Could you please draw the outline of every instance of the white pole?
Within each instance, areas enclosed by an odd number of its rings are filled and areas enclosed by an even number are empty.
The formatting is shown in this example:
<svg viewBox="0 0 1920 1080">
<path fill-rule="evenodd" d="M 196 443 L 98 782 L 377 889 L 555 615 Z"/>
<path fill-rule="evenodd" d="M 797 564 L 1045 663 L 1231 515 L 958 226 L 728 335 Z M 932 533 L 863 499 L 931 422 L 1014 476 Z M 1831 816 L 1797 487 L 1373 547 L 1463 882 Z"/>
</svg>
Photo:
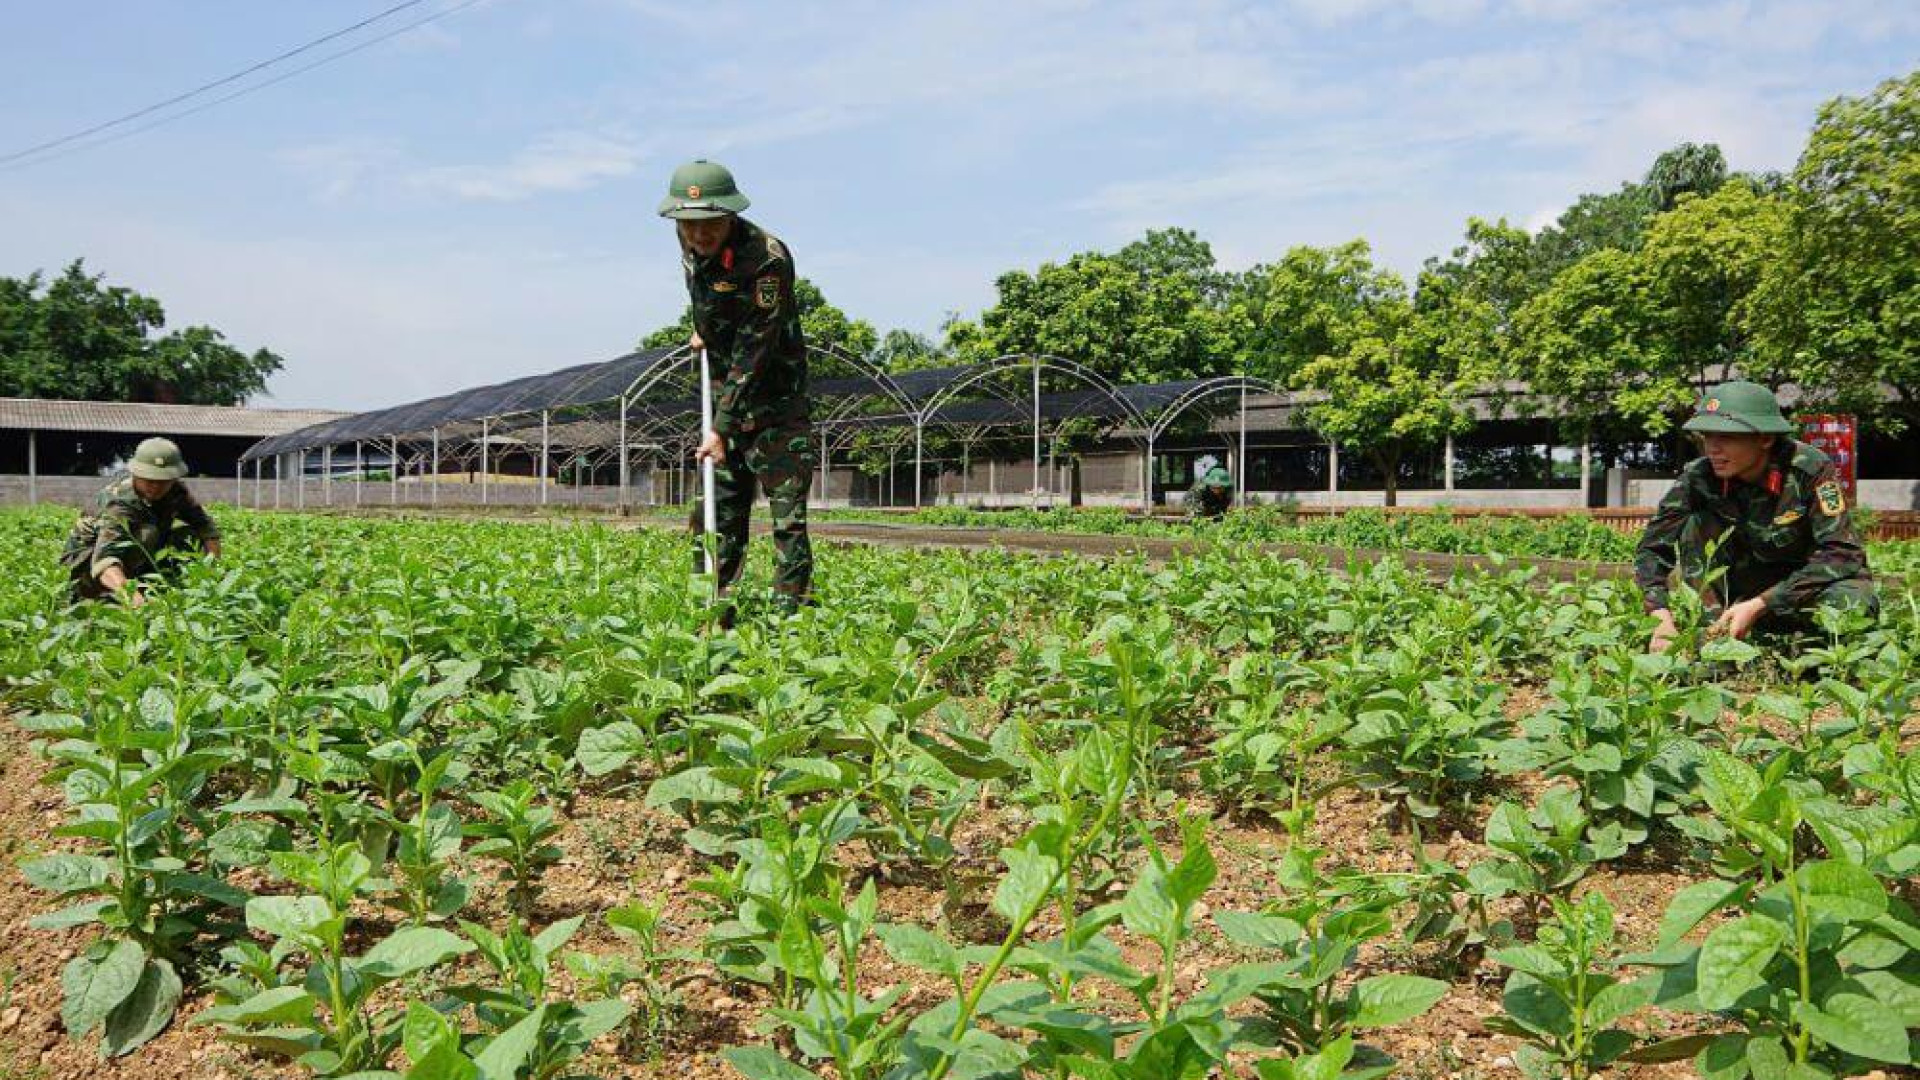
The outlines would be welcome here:
<svg viewBox="0 0 1920 1080">
<path fill-rule="evenodd" d="M 1039 503 L 1041 464 L 1040 466 L 1041 446 L 1040 371 L 1039 361 L 1036 357 L 1033 362 L 1032 377 L 1033 417 L 1033 447 L 1031 506 L 1037 510 Z"/>
<path fill-rule="evenodd" d="M 281 507 L 282 489 L 282 476 L 284 464 L 288 453 L 283 452 L 275 456 L 275 472 L 273 490 L 273 504 L 276 511 Z"/>
<path fill-rule="evenodd" d="M 1339 453 L 1337 444 L 1329 440 L 1329 461 L 1328 492 L 1336 494 L 1339 490 L 1338 482 L 1339 460 Z"/>
<path fill-rule="evenodd" d="M 916 422 L 914 430 L 915 436 L 915 452 L 914 505 L 916 510 L 921 508 L 922 504 L 923 444 L 923 427 Z"/>
<path fill-rule="evenodd" d="M 1235 485 L 1236 505 L 1244 507 L 1246 503 L 1246 486 L 1245 475 L 1249 469 L 1246 440 L 1247 436 L 1247 410 L 1246 405 L 1247 387 L 1244 377 L 1240 385 L 1239 406 L 1238 455 L 1233 478 Z"/>
<path fill-rule="evenodd" d="M 235 497 L 233 501 L 236 507 L 245 507 L 244 462 L 236 460 L 235 467 Z"/>
<path fill-rule="evenodd" d="M 356 482 L 354 496 L 354 502 L 357 507 L 363 503 L 363 495 L 366 479 L 366 473 L 364 461 L 364 442 L 356 439 L 355 446 L 355 462 Z"/>
<path fill-rule="evenodd" d="M 718 587 L 718 573 L 716 549 L 717 517 L 715 467 L 712 458 L 703 458 L 701 465 L 703 545 L 707 573 L 714 578 L 716 591 Z M 703 439 L 713 433 L 713 404 L 708 351 L 703 348 L 700 352 L 701 426 Z"/>
<path fill-rule="evenodd" d="M 399 502 L 400 484 L 400 453 L 398 435 L 391 437 L 390 458 L 390 505 L 397 506 Z"/>
<path fill-rule="evenodd" d="M 543 410 L 542 415 L 540 469 L 541 473 L 540 486 L 540 501 L 543 506 L 548 503 L 550 439 L 550 410 Z"/>
<path fill-rule="evenodd" d="M 305 468 L 310 452 L 304 447 L 299 453 L 295 479 L 296 485 L 296 496 L 295 500 L 297 509 L 304 510 L 304 482 Z"/>
<path fill-rule="evenodd" d="M 623 509 L 627 504 L 627 491 L 629 476 L 627 418 L 628 397 L 624 394 L 620 398 L 620 408 L 618 446 L 619 457 L 618 478 L 620 490 L 617 502 Z"/>
<path fill-rule="evenodd" d="M 1590 438 L 1583 438 L 1580 457 L 1580 491 L 1581 507 L 1586 509 L 1590 504 L 1591 470 L 1591 460 L 1592 448 Z"/>
<path fill-rule="evenodd" d="M 1143 476 L 1143 500 L 1142 509 L 1144 514 L 1151 516 L 1153 512 L 1153 481 L 1155 440 L 1150 427 L 1146 443 Z"/>
<path fill-rule="evenodd" d="M 323 448 L 323 503 L 331 507 L 332 452 L 333 446 L 330 444 Z"/>
<path fill-rule="evenodd" d="M 254 463 L 254 507 L 257 511 L 263 504 L 263 493 L 262 472 L 263 458 L 256 457 Z"/>
<path fill-rule="evenodd" d="M 483 418 L 483 423 L 481 443 L 481 474 L 482 502 L 483 506 L 488 504 L 490 500 L 490 421 Z"/>
<path fill-rule="evenodd" d="M 29 430 L 27 435 L 28 492 L 30 505 L 37 505 L 37 430 Z"/>
<path fill-rule="evenodd" d="M 1444 466 L 1444 489 L 1450 493 L 1454 491 L 1456 486 L 1455 465 L 1455 453 L 1454 436 L 1449 432 L 1445 437 L 1443 462 Z"/>
</svg>

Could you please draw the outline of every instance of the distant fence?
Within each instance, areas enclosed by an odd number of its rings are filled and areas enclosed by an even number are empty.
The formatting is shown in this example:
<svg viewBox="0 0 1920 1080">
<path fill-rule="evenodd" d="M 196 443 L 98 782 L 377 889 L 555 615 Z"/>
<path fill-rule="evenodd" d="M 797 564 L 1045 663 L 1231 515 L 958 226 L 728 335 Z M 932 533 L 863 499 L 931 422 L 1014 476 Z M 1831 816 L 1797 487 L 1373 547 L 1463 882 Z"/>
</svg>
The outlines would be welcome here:
<svg viewBox="0 0 1920 1080">
<path fill-rule="evenodd" d="M 1442 508 L 1401 506 L 1389 508 L 1378 507 L 1364 508 L 1373 513 L 1383 513 L 1389 516 L 1442 516 L 1455 521 L 1485 518 L 1519 518 L 1537 520 L 1551 520 L 1570 517 L 1585 517 L 1618 533 L 1635 536 L 1644 529 L 1653 512 L 1649 507 L 1598 508 L 1583 510 L 1547 508 L 1453 507 Z M 1867 538 L 1874 540 L 1897 540 L 1920 539 L 1920 511 L 1869 511 L 1870 525 Z M 1303 521 L 1331 519 L 1361 508 L 1305 505 L 1283 511 Z M 1163 516 L 1181 516 L 1176 512 L 1166 511 Z"/>
</svg>

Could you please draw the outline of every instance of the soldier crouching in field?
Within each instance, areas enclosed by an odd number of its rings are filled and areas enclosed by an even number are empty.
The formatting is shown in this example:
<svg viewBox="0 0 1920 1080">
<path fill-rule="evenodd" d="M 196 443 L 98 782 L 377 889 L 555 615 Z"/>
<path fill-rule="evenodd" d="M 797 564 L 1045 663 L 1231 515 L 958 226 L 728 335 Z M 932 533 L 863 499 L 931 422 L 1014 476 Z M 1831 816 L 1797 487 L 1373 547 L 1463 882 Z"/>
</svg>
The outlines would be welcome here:
<svg viewBox="0 0 1920 1080">
<path fill-rule="evenodd" d="M 1742 639 L 1752 631 L 1793 633 L 1813 629 L 1816 609 L 1840 606 L 1877 614 L 1879 601 L 1834 463 L 1820 450 L 1787 437 L 1792 428 L 1769 389 L 1738 380 L 1715 387 L 1704 397 L 1685 430 L 1698 434 L 1705 455 L 1689 464 L 1659 505 L 1640 542 L 1635 557 L 1635 575 L 1649 612 L 1659 619 L 1649 647 L 1659 653 L 1670 648 L 1677 631 L 1668 602 L 1670 579 L 1676 568 L 1715 616 L 1714 631 Z"/>
<path fill-rule="evenodd" d="M 145 599 L 134 580 L 171 571 L 170 553 L 201 551 L 216 558 L 222 550 L 218 528 L 181 480 L 189 472 L 175 443 L 152 437 L 139 444 L 128 467 L 129 476 L 115 480 L 98 493 L 90 510 L 74 525 L 60 559 L 70 572 L 70 596 L 76 602 L 116 596 L 137 608 Z"/>
<path fill-rule="evenodd" d="M 807 355 L 794 293 L 795 269 L 790 253 L 780 240 L 738 215 L 749 203 L 726 168 L 702 159 L 676 169 L 658 212 L 676 222 L 695 329 L 691 347 L 708 349 L 716 381 L 713 429 L 704 433 L 695 458 L 714 460 L 719 587 L 726 594 L 738 579 L 747 551 L 750 513 L 758 488 L 767 494 L 776 553 L 775 594 L 778 605 L 790 611 L 809 601 L 813 562 L 805 521 L 813 451 L 809 417 Z M 692 527 L 701 529 L 701 508 L 695 504 Z"/>
</svg>

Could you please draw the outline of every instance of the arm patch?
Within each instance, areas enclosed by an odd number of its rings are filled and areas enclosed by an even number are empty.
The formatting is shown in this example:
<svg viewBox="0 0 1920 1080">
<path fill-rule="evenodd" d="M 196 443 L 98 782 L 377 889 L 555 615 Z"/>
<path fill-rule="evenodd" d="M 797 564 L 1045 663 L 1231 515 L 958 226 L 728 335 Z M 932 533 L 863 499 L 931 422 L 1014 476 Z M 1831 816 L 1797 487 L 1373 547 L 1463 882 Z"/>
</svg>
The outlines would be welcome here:
<svg viewBox="0 0 1920 1080">
<path fill-rule="evenodd" d="M 1837 481 L 1829 480 L 1817 485 L 1815 492 L 1821 512 L 1828 517 L 1838 517 L 1847 509 L 1844 491 Z"/>
<path fill-rule="evenodd" d="M 757 308 L 772 310 L 778 306 L 780 297 L 780 278 L 776 275 L 768 275 L 756 279 L 754 286 L 754 297 Z"/>
</svg>

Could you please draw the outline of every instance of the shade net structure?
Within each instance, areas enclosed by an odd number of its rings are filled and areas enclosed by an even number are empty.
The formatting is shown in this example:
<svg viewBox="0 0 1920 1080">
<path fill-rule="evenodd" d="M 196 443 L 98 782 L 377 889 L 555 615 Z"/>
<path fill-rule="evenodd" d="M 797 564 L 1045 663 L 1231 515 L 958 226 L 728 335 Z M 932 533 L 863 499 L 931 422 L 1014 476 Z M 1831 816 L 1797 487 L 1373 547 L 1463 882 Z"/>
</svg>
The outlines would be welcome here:
<svg viewBox="0 0 1920 1080">
<path fill-rule="evenodd" d="M 699 356 L 683 347 L 648 350 L 340 418 L 259 441 L 241 458 L 240 479 L 251 469 L 254 505 L 305 505 L 380 500 L 394 503 L 579 501 L 658 504 L 684 502 L 691 490 L 690 454 L 699 441 Z M 890 476 L 899 465 L 912 464 L 911 493 L 891 483 L 885 501 L 921 505 L 930 449 L 936 470 L 981 454 L 1030 459 L 1034 500 L 1042 496 L 1041 462 L 1072 453 L 1075 439 L 1128 440 L 1146 453 L 1140 493 L 1150 498 L 1154 446 L 1175 424 L 1214 423 L 1220 408 L 1237 404 L 1244 418 L 1246 396 L 1273 388 L 1240 376 L 1121 387 L 1073 361 L 1043 356 L 1009 356 L 978 364 L 891 373 L 842 350 L 809 348 L 810 392 L 821 492 L 829 491 L 829 470 L 848 467 Z M 350 493 L 337 491 L 334 480 L 353 481 Z"/>
</svg>

